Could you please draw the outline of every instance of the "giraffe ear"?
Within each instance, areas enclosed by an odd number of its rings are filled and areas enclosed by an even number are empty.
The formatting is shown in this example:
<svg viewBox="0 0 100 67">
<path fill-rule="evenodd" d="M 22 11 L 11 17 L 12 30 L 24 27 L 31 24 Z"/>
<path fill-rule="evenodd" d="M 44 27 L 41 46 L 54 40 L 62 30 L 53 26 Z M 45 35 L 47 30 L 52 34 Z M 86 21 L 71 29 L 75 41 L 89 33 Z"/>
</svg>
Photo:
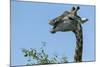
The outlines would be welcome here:
<svg viewBox="0 0 100 67">
<path fill-rule="evenodd" d="M 81 18 L 82 22 L 82 24 L 88 21 L 88 19 L 86 18 Z"/>
</svg>

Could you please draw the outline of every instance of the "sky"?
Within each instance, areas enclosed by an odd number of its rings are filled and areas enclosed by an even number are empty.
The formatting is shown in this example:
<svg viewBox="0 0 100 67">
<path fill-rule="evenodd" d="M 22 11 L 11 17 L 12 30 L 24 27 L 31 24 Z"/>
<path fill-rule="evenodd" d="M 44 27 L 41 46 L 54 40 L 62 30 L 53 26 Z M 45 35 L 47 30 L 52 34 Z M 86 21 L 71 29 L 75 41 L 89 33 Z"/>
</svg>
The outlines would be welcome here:
<svg viewBox="0 0 100 67">
<path fill-rule="evenodd" d="M 73 61 L 74 52 L 76 44 L 76 42 L 75 35 L 71 32 L 58 32 L 55 34 L 51 34 L 50 31 L 51 27 L 48 23 L 49 20 L 54 18 L 62 14 L 64 11 L 69 10 L 70 10 L 73 5 L 71 4 L 56 4 L 32 2 L 21 2 L 11 1 L 11 65 L 25 65 L 27 63 L 27 59 L 23 56 L 22 49 L 23 48 L 29 49 L 30 48 L 34 48 L 38 50 L 41 46 L 42 48 L 42 43 L 40 42 L 46 42 L 46 46 L 45 47 L 46 53 L 50 56 L 57 55 L 61 57 L 62 56 L 66 56 L 68 61 L 71 62 Z M 89 19 L 90 20 L 82 25 L 83 29 L 83 55 L 82 60 L 85 61 L 91 61 L 95 60 L 95 6 L 84 5 L 80 5 L 80 9 L 78 13 L 79 16 L 84 17 Z"/>
</svg>

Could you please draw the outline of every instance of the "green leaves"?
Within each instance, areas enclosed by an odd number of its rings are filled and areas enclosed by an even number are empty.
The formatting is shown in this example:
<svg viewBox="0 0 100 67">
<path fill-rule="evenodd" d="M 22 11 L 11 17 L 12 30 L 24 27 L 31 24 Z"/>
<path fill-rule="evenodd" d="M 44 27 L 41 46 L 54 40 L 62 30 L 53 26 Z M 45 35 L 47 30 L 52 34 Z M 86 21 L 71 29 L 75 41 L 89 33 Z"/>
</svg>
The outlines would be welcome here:
<svg viewBox="0 0 100 67">
<path fill-rule="evenodd" d="M 27 60 L 29 63 L 28 63 L 28 66 L 30 64 L 30 65 L 33 65 L 33 64 L 57 64 L 57 63 L 67 63 L 68 62 L 66 57 L 63 57 L 59 59 L 58 56 L 49 57 L 48 54 L 44 51 L 44 48 L 42 47 L 40 48 L 40 50 L 37 50 L 32 48 L 29 49 L 26 49 L 24 48 L 22 50 L 24 57 L 30 58 Z M 29 61 L 30 60 L 30 61 Z M 32 61 L 32 62 L 31 62 Z"/>
<path fill-rule="evenodd" d="M 28 50 L 27 49 L 23 49 L 22 52 L 24 53 L 24 57 L 27 57 L 28 55 Z"/>
</svg>

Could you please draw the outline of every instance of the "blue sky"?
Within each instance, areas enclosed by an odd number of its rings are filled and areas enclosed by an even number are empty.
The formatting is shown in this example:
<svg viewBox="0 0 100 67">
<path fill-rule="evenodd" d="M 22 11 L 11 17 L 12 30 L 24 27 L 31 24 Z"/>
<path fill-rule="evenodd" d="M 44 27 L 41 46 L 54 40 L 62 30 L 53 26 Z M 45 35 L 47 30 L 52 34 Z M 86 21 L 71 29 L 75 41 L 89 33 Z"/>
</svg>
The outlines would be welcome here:
<svg viewBox="0 0 100 67">
<path fill-rule="evenodd" d="M 65 4 L 53 4 L 43 3 L 25 2 L 20 2 L 12 1 L 11 4 L 11 65 L 23 65 L 27 63 L 27 59 L 23 57 L 23 54 L 21 50 L 23 48 L 27 48 L 27 49 L 31 48 L 35 48 L 38 49 L 42 46 L 41 42 L 45 42 L 47 43 L 45 49 L 47 53 L 51 56 L 55 55 L 55 54 L 59 56 L 63 56 L 65 55 L 70 62 L 73 61 L 73 57 L 76 44 L 75 35 L 71 32 L 57 32 L 56 34 L 52 34 L 49 32 L 51 28 L 52 27 L 48 24 L 48 20 L 52 19 L 61 14 L 66 10 L 70 10 L 73 5 Z M 90 61 L 95 60 L 95 52 L 94 54 L 95 46 L 95 28 L 94 30 L 95 24 L 95 6 L 90 6 L 80 5 L 80 9 L 81 8 L 78 13 L 81 17 L 85 17 L 89 19 L 89 21 L 82 25 L 83 27 L 83 46 L 83 61 Z"/>
</svg>

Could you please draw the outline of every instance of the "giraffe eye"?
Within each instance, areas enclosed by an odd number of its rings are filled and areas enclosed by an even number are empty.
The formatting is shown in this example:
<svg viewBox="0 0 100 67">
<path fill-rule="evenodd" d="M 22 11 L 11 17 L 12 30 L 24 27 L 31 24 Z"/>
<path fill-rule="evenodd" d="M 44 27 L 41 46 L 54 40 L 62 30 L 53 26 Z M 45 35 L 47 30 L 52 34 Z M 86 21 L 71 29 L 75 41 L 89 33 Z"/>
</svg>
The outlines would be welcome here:
<svg viewBox="0 0 100 67">
<path fill-rule="evenodd" d="M 54 21 L 53 19 L 53 22 L 57 22 L 56 18 Z"/>
<path fill-rule="evenodd" d="M 56 20 L 53 21 L 56 22 Z"/>
<path fill-rule="evenodd" d="M 67 17 L 71 20 L 75 20 L 71 17 Z"/>
</svg>

